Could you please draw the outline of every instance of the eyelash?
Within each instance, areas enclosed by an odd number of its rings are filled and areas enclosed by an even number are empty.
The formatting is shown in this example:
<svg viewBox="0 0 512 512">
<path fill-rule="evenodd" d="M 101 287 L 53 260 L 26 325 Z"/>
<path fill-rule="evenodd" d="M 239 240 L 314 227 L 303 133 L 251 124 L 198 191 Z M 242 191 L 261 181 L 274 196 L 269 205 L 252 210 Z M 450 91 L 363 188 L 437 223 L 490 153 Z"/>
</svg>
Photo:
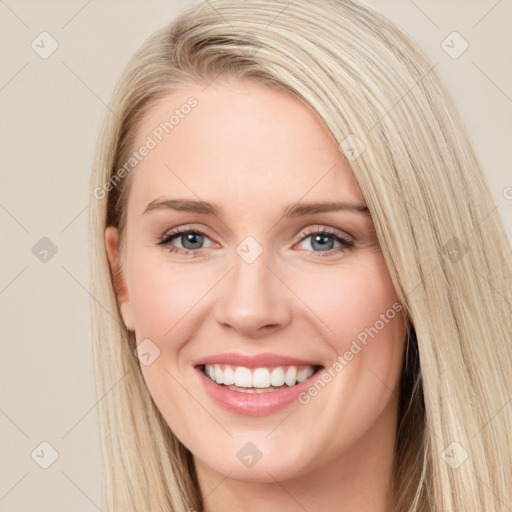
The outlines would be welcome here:
<svg viewBox="0 0 512 512">
<path fill-rule="evenodd" d="M 302 242 L 306 239 L 314 235 L 322 235 L 332 237 L 341 244 L 340 247 L 331 249 L 326 251 L 320 251 L 308 250 L 308 252 L 318 254 L 322 257 L 332 256 L 333 253 L 352 249 L 355 245 L 353 241 L 340 235 L 340 234 L 327 228 L 321 229 L 301 232 L 301 237 L 298 243 Z M 173 240 L 184 234 L 197 234 L 207 237 L 206 234 L 198 230 L 184 229 L 177 228 L 167 233 L 157 242 L 157 245 L 164 246 L 168 246 L 169 252 L 182 254 L 184 255 L 199 256 L 205 248 L 201 248 L 194 250 L 189 250 L 180 248 L 170 245 Z"/>
</svg>

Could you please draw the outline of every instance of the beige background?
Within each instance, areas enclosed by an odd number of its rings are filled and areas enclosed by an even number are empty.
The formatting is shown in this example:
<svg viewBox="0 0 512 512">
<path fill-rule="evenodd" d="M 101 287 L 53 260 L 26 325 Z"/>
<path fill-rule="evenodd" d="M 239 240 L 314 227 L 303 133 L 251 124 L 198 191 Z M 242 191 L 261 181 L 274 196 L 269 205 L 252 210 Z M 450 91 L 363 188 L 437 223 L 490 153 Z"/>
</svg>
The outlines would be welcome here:
<svg viewBox="0 0 512 512">
<path fill-rule="evenodd" d="M 0 32 L 2 36 L 2 64 L 0 72 L 1 152 L 0 224 L 3 243 L 0 270 L 0 313 L 2 332 L 2 356 L 0 366 L 0 512 L 47 511 L 93 512 L 101 509 L 101 477 L 99 443 L 90 336 L 87 229 L 88 187 L 93 150 L 107 101 L 128 58 L 151 33 L 162 25 L 191 0 L 145 1 L 46 1 L 0 0 Z M 512 188 L 511 156 L 512 108 L 512 67 L 510 63 L 512 8 L 511 0 L 446 1 L 408 0 L 364 0 L 398 22 L 427 51 L 455 96 L 486 170 L 498 210 L 508 231 L 512 231 Z M 440 47 L 443 40 L 455 30 L 470 44 L 468 50 L 454 60 Z M 30 46 L 42 31 L 50 33 L 60 47 L 44 60 Z M 42 237 L 48 237 L 58 250 L 42 263 L 31 250 Z M 59 456 L 46 470 L 37 463 L 51 462 L 51 449 L 39 443 L 50 442 Z"/>
</svg>

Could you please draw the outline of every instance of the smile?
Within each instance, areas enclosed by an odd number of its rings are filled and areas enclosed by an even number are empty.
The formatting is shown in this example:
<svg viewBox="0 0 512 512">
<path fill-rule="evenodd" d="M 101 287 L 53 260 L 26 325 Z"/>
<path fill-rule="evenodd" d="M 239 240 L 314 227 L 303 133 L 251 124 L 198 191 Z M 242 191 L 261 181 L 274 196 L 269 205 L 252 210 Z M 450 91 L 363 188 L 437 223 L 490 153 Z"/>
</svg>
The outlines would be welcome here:
<svg viewBox="0 0 512 512">
<path fill-rule="evenodd" d="M 311 365 L 303 366 L 290 365 L 284 366 L 250 368 L 225 364 L 205 364 L 203 370 L 206 376 L 216 383 L 224 386 L 233 391 L 248 393 L 263 393 L 276 391 L 287 387 L 291 387 L 306 380 L 314 374 L 320 367 Z"/>
<path fill-rule="evenodd" d="M 320 365 L 292 365 L 243 367 L 216 362 L 195 365 L 195 371 L 204 390 L 211 400 L 219 406 L 232 413 L 249 416 L 262 416 L 274 413 L 299 402 L 297 398 L 311 386 L 313 381 L 324 368 Z"/>
</svg>

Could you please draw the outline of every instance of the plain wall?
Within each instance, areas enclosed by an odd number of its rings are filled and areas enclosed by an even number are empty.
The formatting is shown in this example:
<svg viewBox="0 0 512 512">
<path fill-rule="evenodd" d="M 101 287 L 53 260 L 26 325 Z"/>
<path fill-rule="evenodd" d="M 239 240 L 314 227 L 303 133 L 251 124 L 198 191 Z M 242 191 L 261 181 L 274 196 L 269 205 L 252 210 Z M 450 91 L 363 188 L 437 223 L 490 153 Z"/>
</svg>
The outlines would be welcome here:
<svg viewBox="0 0 512 512">
<path fill-rule="evenodd" d="M 2 36 L 2 65 L 0 70 L 1 154 L 0 220 L 2 239 L 0 274 L 0 313 L 2 332 L 2 356 L 0 360 L 0 511 L 19 512 L 39 510 L 91 512 L 101 508 L 101 467 L 96 404 L 101 397 L 95 397 L 90 329 L 87 215 L 91 198 L 88 191 L 94 147 L 109 98 L 128 58 L 153 31 L 159 28 L 191 1 L 37 1 L 12 0 L 0 3 L 0 32 Z M 400 24 L 431 57 L 456 99 L 486 171 L 497 208 L 491 215 L 500 215 L 509 233 L 512 229 L 512 174 L 511 170 L 512 68 L 510 61 L 512 9 L 511 1 L 376 0 L 364 1 Z M 468 48 L 457 60 L 450 57 L 440 44 L 455 30 L 470 44 Z M 37 36 L 44 30 L 51 34 L 60 47 L 45 60 L 30 47 L 33 40 L 48 51 L 51 40 L 41 43 Z M 40 442 L 50 443 L 59 456 L 46 470 L 37 463 L 51 462 L 51 449 Z"/>
</svg>

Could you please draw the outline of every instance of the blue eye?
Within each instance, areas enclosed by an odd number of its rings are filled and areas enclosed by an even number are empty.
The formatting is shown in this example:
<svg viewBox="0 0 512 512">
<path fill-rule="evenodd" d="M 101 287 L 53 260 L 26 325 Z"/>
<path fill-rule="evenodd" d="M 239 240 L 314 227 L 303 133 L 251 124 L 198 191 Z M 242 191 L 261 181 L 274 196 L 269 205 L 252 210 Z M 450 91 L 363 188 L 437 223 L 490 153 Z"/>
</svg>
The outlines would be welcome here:
<svg viewBox="0 0 512 512">
<path fill-rule="evenodd" d="M 166 246 L 169 251 L 192 256 L 200 255 L 205 248 L 203 245 L 204 241 L 209 239 L 203 232 L 195 230 L 184 230 L 177 228 L 163 236 L 157 245 Z M 354 246 L 354 242 L 336 232 L 326 229 L 310 231 L 302 234 L 301 243 L 311 238 L 311 245 L 312 249 L 305 249 L 310 252 L 317 253 L 321 256 L 330 256 L 336 253 L 350 249 Z M 182 247 L 176 247 L 173 243 L 176 239 L 180 240 Z M 338 247 L 334 247 L 335 242 L 339 244 Z"/>
<path fill-rule="evenodd" d="M 301 242 L 310 239 L 310 244 L 312 248 L 313 252 L 329 253 L 329 256 L 333 251 L 344 250 L 354 247 L 354 243 L 351 241 L 334 232 L 323 230 L 321 231 L 315 231 L 306 235 L 302 238 Z M 340 245 L 337 247 L 333 247 L 336 242 Z M 324 257 L 324 254 L 320 255 Z"/>
<path fill-rule="evenodd" d="M 180 235 L 179 238 L 182 244 L 184 249 L 190 250 L 197 249 L 197 244 L 201 245 L 204 241 L 204 235 L 196 232 L 188 232 Z M 177 237 L 172 237 L 175 238 Z"/>
<path fill-rule="evenodd" d="M 203 233 L 195 230 L 182 230 L 178 228 L 166 234 L 158 243 L 158 245 L 167 246 L 170 253 L 173 252 L 187 254 L 195 253 L 198 254 L 205 248 L 201 246 L 207 236 Z M 183 247 L 177 247 L 171 244 L 175 239 L 179 239 Z"/>
</svg>

